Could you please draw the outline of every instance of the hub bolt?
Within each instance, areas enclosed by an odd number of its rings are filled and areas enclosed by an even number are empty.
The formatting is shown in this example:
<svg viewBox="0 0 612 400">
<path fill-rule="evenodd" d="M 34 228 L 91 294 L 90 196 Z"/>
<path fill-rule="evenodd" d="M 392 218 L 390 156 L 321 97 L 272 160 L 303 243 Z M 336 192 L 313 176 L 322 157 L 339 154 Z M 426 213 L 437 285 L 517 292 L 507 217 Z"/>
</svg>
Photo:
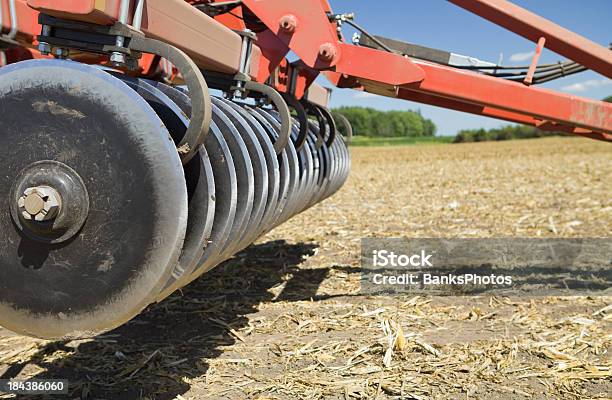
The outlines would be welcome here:
<svg viewBox="0 0 612 400">
<path fill-rule="evenodd" d="M 319 58 L 327 62 L 331 62 L 335 57 L 337 53 L 336 47 L 331 43 L 327 42 L 322 44 L 319 49 Z"/>
<path fill-rule="evenodd" d="M 18 199 L 18 204 L 22 217 L 26 220 L 41 222 L 52 220 L 57 216 L 61 208 L 61 198 L 58 192 L 54 189 L 48 186 L 37 186 L 25 190 L 22 196 Z"/>
<path fill-rule="evenodd" d="M 279 22 L 279 25 L 282 30 L 287 33 L 291 33 L 295 32 L 296 29 L 298 24 L 297 19 L 294 15 L 290 14 L 289 14 L 282 16 Z"/>
</svg>

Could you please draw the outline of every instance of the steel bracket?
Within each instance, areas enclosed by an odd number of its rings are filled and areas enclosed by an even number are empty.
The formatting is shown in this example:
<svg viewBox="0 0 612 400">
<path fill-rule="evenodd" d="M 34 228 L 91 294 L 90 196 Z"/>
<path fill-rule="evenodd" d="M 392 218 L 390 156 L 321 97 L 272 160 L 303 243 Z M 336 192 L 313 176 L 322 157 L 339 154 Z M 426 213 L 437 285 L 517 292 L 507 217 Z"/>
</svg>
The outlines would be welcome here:
<svg viewBox="0 0 612 400">
<path fill-rule="evenodd" d="M 185 135 L 177 147 L 183 163 L 187 163 L 196 154 L 203 143 L 208 133 L 212 117 L 212 108 L 208 86 L 199 68 L 188 55 L 178 48 L 158 40 L 147 38 L 142 33 L 131 28 L 127 25 L 118 22 L 111 26 L 104 26 L 82 22 L 68 21 L 43 14 L 39 14 L 39 23 L 43 26 L 42 33 L 38 37 L 39 42 L 55 47 L 65 48 L 106 55 L 116 53 L 121 53 L 127 56 L 127 67 L 137 67 L 137 60 L 145 53 L 155 54 L 171 62 L 181 74 L 189 90 L 189 94 L 192 104 L 192 112 L 189 125 Z M 116 36 L 124 37 L 124 47 L 116 46 Z"/>
</svg>

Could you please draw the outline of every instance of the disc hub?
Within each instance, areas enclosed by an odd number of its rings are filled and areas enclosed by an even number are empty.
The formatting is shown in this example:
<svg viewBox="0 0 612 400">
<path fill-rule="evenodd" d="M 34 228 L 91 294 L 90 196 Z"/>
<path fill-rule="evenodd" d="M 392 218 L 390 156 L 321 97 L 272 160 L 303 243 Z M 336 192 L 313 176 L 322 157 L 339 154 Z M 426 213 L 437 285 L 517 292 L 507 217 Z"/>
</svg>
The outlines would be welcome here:
<svg viewBox="0 0 612 400">
<path fill-rule="evenodd" d="M 56 244 L 64 242 L 73 237 L 83 227 L 89 212 L 89 199 L 86 187 L 78 173 L 65 164 L 55 161 L 47 160 L 33 163 L 21 171 L 14 183 L 11 193 L 11 214 L 14 223 L 21 233 L 33 240 L 45 243 Z"/>
</svg>

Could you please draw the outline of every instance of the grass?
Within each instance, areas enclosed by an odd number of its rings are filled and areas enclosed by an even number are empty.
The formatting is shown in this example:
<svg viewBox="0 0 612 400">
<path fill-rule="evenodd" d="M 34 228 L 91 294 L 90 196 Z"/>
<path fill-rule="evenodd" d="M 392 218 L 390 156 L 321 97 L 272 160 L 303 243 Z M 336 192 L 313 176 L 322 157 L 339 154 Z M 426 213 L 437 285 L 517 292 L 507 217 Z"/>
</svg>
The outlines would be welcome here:
<svg viewBox="0 0 612 400">
<path fill-rule="evenodd" d="M 354 136 L 351 143 L 352 146 L 370 147 L 385 146 L 400 146 L 409 145 L 432 144 L 439 144 L 452 143 L 455 137 L 447 136 L 443 137 L 439 136 L 429 137 L 378 137 Z"/>
</svg>

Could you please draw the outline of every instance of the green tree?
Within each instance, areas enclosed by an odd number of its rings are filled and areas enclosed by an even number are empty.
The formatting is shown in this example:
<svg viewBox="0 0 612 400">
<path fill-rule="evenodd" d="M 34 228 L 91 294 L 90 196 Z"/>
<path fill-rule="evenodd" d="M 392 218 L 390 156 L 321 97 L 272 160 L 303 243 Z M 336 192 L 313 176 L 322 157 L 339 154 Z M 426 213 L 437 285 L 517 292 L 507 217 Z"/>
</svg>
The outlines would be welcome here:
<svg viewBox="0 0 612 400">
<path fill-rule="evenodd" d="M 385 112 L 365 107 L 348 107 L 344 106 L 333 110 L 334 113 L 341 114 L 345 116 L 351 123 L 355 135 L 383 137 L 403 137 L 434 136 L 437 130 L 433 121 L 423 118 L 419 111 L 389 111 Z"/>
<path fill-rule="evenodd" d="M 566 136 L 571 134 L 562 132 L 548 131 L 543 131 L 531 126 L 523 125 L 506 125 L 501 127 L 488 130 L 482 129 L 472 129 L 462 130 L 458 132 L 454 140 L 454 143 L 489 141 L 496 141 L 516 139 L 520 139 L 535 138 L 547 136 Z"/>
</svg>

